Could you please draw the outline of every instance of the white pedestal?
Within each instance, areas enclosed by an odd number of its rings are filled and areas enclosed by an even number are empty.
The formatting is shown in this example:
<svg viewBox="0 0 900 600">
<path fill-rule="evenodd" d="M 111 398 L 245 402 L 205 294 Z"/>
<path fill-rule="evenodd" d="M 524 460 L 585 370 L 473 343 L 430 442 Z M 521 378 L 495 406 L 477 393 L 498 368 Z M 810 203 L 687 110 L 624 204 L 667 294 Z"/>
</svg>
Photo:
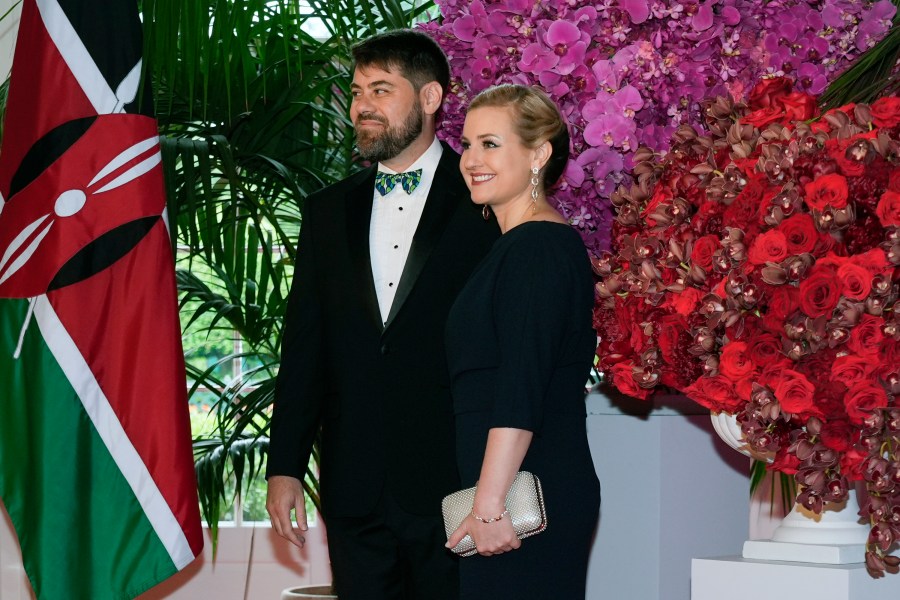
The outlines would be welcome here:
<svg viewBox="0 0 900 600">
<path fill-rule="evenodd" d="M 742 555 L 744 558 L 762 560 L 806 562 L 833 565 L 842 565 L 858 563 L 864 560 L 865 544 L 842 544 L 838 545 L 794 543 L 769 540 L 749 540 L 744 543 Z"/>
<path fill-rule="evenodd" d="M 589 564 L 586 599 L 656 600 L 689 600 L 691 557 L 738 554 L 748 534 L 749 491 L 749 459 L 729 448 L 713 430 L 708 411 L 681 396 L 660 399 L 656 404 L 592 393 L 587 400 L 587 428 L 594 462 L 602 488 L 601 518 Z"/>
<path fill-rule="evenodd" d="M 900 575 L 891 575 L 878 579 L 871 578 L 862 563 L 843 565 L 827 565 L 793 562 L 777 562 L 761 561 L 732 556 L 715 558 L 696 558 L 692 560 L 691 577 L 691 600 L 791 600 L 805 598 L 820 600 L 897 600 L 900 596 Z"/>
</svg>

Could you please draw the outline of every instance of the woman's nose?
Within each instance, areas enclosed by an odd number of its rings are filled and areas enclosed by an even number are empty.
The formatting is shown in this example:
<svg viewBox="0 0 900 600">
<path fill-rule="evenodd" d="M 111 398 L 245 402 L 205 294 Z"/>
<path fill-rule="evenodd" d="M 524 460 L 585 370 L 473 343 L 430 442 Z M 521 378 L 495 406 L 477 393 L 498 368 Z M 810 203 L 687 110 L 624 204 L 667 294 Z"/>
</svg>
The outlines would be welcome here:
<svg viewBox="0 0 900 600">
<path fill-rule="evenodd" d="M 463 164 L 466 168 L 471 170 L 480 164 L 480 159 L 476 151 L 470 148 L 463 151 L 462 160 Z"/>
</svg>

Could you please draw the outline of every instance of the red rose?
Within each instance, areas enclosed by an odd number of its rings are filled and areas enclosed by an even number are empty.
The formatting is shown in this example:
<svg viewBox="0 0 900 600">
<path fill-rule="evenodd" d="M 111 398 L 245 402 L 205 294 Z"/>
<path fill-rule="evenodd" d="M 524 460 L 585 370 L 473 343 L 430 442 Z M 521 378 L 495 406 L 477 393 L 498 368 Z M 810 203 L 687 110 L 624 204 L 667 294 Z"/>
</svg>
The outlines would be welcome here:
<svg viewBox="0 0 900 600">
<path fill-rule="evenodd" d="M 747 178 L 747 182 L 738 194 L 739 197 L 754 204 L 759 204 L 767 192 L 767 180 L 765 176 L 755 172 L 755 167 L 757 160 L 752 160 L 750 164 L 741 169 Z M 771 192 L 768 197 L 774 196 L 774 192 Z"/>
<path fill-rule="evenodd" d="M 890 171 L 889 179 L 887 186 L 889 190 L 896 192 L 900 192 L 900 169 L 895 168 Z"/>
<path fill-rule="evenodd" d="M 857 425 L 862 425 L 865 418 L 872 414 L 877 409 L 886 407 L 888 404 L 888 397 L 886 391 L 880 384 L 868 381 L 858 383 L 848 390 L 844 398 L 844 403 L 851 422 Z"/>
<path fill-rule="evenodd" d="M 900 340 L 888 338 L 883 343 L 880 350 L 881 363 L 892 366 L 896 369 L 900 364 Z"/>
<path fill-rule="evenodd" d="M 649 396 L 650 391 L 639 387 L 632 376 L 632 364 L 629 362 L 621 362 L 613 366 L 612 371 L 612 380 L 616 388 L 623 393 L 634 398 L 645 399 Z"/>
<path fill-rule="evenodd" d="M 794 475 L 798 472 L 801 462 L 797 456 L 788 452 L 788 446 L 784 446 L 777 451 L 773 462 L 767 465 L 767 470 L 776 471 L 790 475 Z"/>
<path fill-rule="evenodd" d="M 837 269 L 837 275 L 839 282 L 840 280 L 842 294 L 846 297 L 855 300 L 864 300 L 868 295 L 871 289 L 872 279 L 872 275 L 867 269 L 852 262 L 847 262 Z"/>
<path fill-rule="evenodd" d="M 755 237 L 750 247 L 748 254 L 748 261 L 752 264 L 759 265 L 763 265 L 769 262 L 779 263 L 788 256 L 787 241 L 784 233 L 777 229 L 772 229 Z"/>
<path fill-rule="evenodd" d="M 782 322 L 794 314 L 800 305 L 799 300 L 799 292 L 798 288 L 791 285 L 782 285 L 780 286 L 767 288 L 768 304 L 768 313 L 774 318 Z M 780 332 L 781 327 L 777 328 Z"/>
<path fill-rule="evenodd" d="M 835 271 L 851 260 L 845 256 L 840 256 L 832 252 L 816 261 L 817 268 L 824 268 L 826 267 Z"/>
<path fill-rule="evenodd" d="M 675 352 L 679 345 L 679 339 L 682 334 L 687 335 L 688 327 L 686 321 L 678 315 L 667 315 L 660 318 L 659 322 L 657 340 L 660 350 L 666 363 L 672 363 L 676 361 L 676 356 Z"/>
<path fill-rule="evenodd" d="M 884 324 L 884 319 L 868 314 L 864 314 L 856 325 L 851 331 L 850 337 L 847 342 L 848 347 L 859 355 L 870 355 L 879 352 L 881 344 L 884 339 L 882 328 Z"/>
<path fill-rule="evenodd" d="M 883 227 L 900 226 L 900 193 L 888 189 L 881 197 L 875 211 Z"/>
<path fill-rule="evenodd" d="M 836 271 L 828 267 L 814 266 L 807 277 L 799 285 L 799 297 L 800 309 L 809 317 L 830 316 L 840 298 L 840 287 L 837 281 Z"/>
<path fill-rule="evenodd" d="M 900 124 L 900 98 L 896 97 L 882 97 L 871 104 L 869 108 L 874 122 L 876 126 L 890 128 Z"/>
<path fill-rule="evenodd" d="M 851 481 L 858 481 L 863 479 L 862 466 L 865 461 L 868 457 L 868 453 L 859 450 L 852 447 L 844 452 L 840 459 L 840 472 Z"/>
<path fill-rule="evenodd" d="M 805 356 L 798 362 L 794 368 L 800 372 L 811 382 L 816 386 L 816 400 L 818 405 L 824 396 L 830 393 L 829 376 L 831 368 L 837 356 L 837 350 L 825 346 L 816 351 Z M 839 397 L 845 389 L 838 385 L 839 389 L 836 393 Z"/>
<path fill-rule="evenodd" d="M 782 344 L 779 338 L 769 333 L 759 333 L 750 338 L 748 345 L 747 352 L 754 365 L 768 365 L 784 357 L 782 350 Z"/>
<path fill-rule="evenodd" d="M 616 303 L 615 308 L 615 320 L 620 338 L 623 347 L 627 347 L 629 352 L 633 350 L 638 355 L 649 347 L 649 340 L 641 324 L 645 321 L 644 303 Z"/>
<path fill-rule="evenodd" d="M 777 101 L 791 93 L 792 83 L 789 79 L 783 77 L 766 79 L 758 83 L 750 92 L 748 99 L 748 104 L 750 108 L 754 110 L 769 107 L 776 105 Z"/>
<path fill-rule="evenodd" d="M 891 266 L 884 251 L 880 248 L 874 248 L 870 250 L 852 257 L 851 262 L 865 268 L 872 276 L 885 272 Z"/>
<path fill-rule="evenodd" d="M 695 288 L 689 287 L 685 289 L 673 299 L 672 305 L 676 313 L 682 317 L 686 317 L 693 313 L 705 294 Z"/>
<path fill-rule="evenodd" d="M 874 366 L 871 357 L 863 357 L 851 354 L 837 357 L 834 362 L 831 368 L 831 376 L 832 380 L 842 383 L 848 388 L 863 380 L 867 380 Z"/>
<path fill-rule="evenodd" d="M 819 237 L 819 233 L 816 229 L 812 217 L 806 213 L 801 213 L 792 216 L 784 220 L 777 228 L 785 235 L 787 246 L 787 251 L 789 255 L 796 255 L 808 252 L 812 252 Z"/>
<path fill-rule="evenodd" d="M 776 98 L 777 103 L 783 107 L 786 113 L 787 118 L 791 120 L 802 121 L 808 120 L 816 116 L 818 109 L 816 98 L 808 94 L 799 92 L 793 92 Z"/>
<path fill-rule="evenodd" d="M 834 138 L 826 140 L 825 145 L 825 149 L 829 157 L 837 162 L 841 174 L 850 177 L 860 176 L 864 174 L 866 166 L 864 162 L 847 157 L 846 152 L 850 145 L 854 143 L 864 136 L 856 136 L 846 139 L 840 139 Z"/>
<path fill-rule="evenodd" d="M 874 379 L 883 383 L 888 391 L 894 395 L 895 399 L 900 399 L 900 352 L 896 351 L 900 348 L 900 343 L 899 343 L 888 338 L 883 345 L 881 355 L 881 360 L 873 371 Z M 894 345 L 894 352 L 889 352 L 885 350 Z"/>
<path fill-rule="evenodd" d="M 812 254 L 817 257 L 823 256 L 832 251 L 838 244 L 837 240 L 830 234 L 825 232 L 820 232 L 816 241 L 815 246 L 812 251 Z"/>
<path fill-rule="evenodd" d="M 744 403 L 735 392 L 734 387 L 730 380 L 722 375 L 702 376 L 684 390 L 686 395 L 708 409 L 715 412 L 723 412 L 735 413 Z"/>
<path fill-rule="evenodd" d="M 787 369 L 770 375 L 774 384 L 773 388 L 774 394 L 784 411 L 794 414 L 803 415 L 815 414 L 817 412 L 814 402 L 815 387 L 803 374 L 791 369 Z"/>
<path fill-rule="evenodd" d="M 812 209 L 822 211 L 828 206 L 838 209 L 846 208 L 849 192 L 846 178 L 836 173 L 823 175 L 806 184 L 804 188 L 806 204 Z"/>
<path fill-rule="evenodd" d="M 768 311 L 763 314 L 760 324 L 763 330 L 780 337 L 783 332 L 785 321 L 796 313 L 799 308 L 799 289 L 791 285 L 783 285 L 776 288 L 771 288 L 767 291 L 768 301 Z"/>
<path fill-rule="evenodd" d="M 725 345 L 722 349 L 719 361 L 719 371 L 731 380 L 735 382 L 748 375 L 754 371 L 754 365 L 748 353 L 748 345 L 743 342 L 733 341 Z"/>
<path fill-rule="evenodd" d="M 701 267 L 708 273 L 712 267 L 712 257 L 715 251 L 720 248 L 720 242 L 718 237 L 714 235 L 705 235 L 694 242 L 690 258 L 693 263 Z"/>
<path fill-rule="evenodd" d="M 655 226 L 657 223 L 654 219 L 650 218 L 659 205 L 665 203 L 670 203 L 672 199 L 672 192 L 666 185 L 656 185 L 653 195 L 642 212 L 641 215 L 651 227 Z"/>
<path fill-rule="evenodd" d="M 763 129 L 768 125 L 786 120 L 785 110 L 782 107 L 774 106 L 756 110 L 741 117 L 740 122 L 742 125 L 747 124 L 751 125 L 759 129 Z"/>
<path fill-rule="evenodd" d="M 820 441 L 827 447 L 839 452 L 844 452 L 850 449 L 853 445 L 853 438 L 855 430 L 847 421 L 843 420 L 824 421 L 820 433 Z"/>
<path fill-rule="evenodd" d="M 755 376 L 751 374 L 735 382 L 734 387 L 735 391 L 739 398 L 745 402 L 750 401 L 753 389 L 753 386 L 756 381 Z"/>
</svg>

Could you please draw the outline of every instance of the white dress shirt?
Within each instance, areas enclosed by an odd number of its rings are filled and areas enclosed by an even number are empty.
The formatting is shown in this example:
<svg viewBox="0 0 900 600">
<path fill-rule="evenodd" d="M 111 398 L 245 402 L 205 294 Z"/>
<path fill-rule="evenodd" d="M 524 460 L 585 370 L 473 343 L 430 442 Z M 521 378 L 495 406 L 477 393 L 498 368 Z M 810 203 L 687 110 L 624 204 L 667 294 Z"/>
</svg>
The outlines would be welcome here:
<svg viewBox="0 0 900 600">
<path fill-rule="evenodd" d="M 369 235 L 372 270 L 382 321 L 386 322 L 411 245 L 413 237 L 422 214 L 443 149 L 436 137 L 429 148 L 405 171 L 411 171 L 422 168 L 421 182 L 411 194 L 407 194 L 399 183 L 384 197 L 375 189 Z M 388 173 L 396 173 L 379 162 L 378 171 Z"/>
</svg>

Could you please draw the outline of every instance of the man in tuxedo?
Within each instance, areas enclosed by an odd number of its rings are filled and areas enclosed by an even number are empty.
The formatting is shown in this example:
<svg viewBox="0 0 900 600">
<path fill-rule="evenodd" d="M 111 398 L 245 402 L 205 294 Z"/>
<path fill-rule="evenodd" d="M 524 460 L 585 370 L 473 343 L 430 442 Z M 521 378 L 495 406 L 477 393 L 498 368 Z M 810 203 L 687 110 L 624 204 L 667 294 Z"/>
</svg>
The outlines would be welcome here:
<svg viewBox="0 0 900 600">
<path fill-rule="evenodd" d="M 307 521 L 301 484 L 317 433 L 321 430 L 321 497 L 334 578 L 341 600 L 374 599 L 440 600 L 457 597 L 456 561 L 446 550 L 440 510 L 441 497 L 459 488 L 454 449 L 453 415 L 444 350 L 444 327 L 449 308 L 471 272 L 500 233 L 494 220 L 485 221 L 471 199 L 458 167 L 459 155 L 435 138 L 435 122 L 449 83 L 449 65 L 439 46 L 422 31 L 398 30 L 375 36 L 355 45 L 351 113 L 360 153 L 372 166 L 306 198 L 294 277 L 285 324 L 281 366 L 276 386 L 267 471 L 268 485 L 267 511 L 278 534 L 301 546 Z M 291 522 L 290 511 L 295 510 L 297 528 Z"/>
</svg>

